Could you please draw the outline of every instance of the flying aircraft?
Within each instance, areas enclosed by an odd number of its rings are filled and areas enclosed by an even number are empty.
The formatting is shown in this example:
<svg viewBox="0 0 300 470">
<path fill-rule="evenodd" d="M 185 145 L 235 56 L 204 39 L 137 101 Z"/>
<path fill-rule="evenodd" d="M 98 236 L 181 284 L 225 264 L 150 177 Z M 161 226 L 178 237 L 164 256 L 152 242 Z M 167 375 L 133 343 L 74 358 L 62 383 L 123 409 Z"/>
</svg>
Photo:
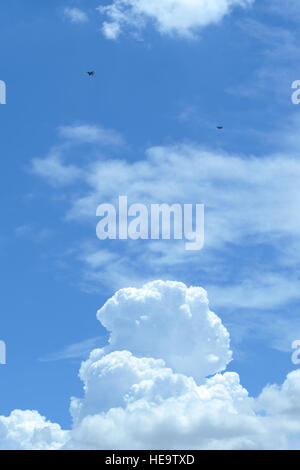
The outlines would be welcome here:
<svg viewBox="0 0 300 470">
<path fill-rule="evenodd" d="M 219 130 L 223 130 L 223 126 L 217 126 L 218 131 Z"/>
<path fill-rule="evenodd" d="M 95 72 L 94 71 L 90 71 L 86 73 L 90 76 L 94 76 L 95 74 Z"/>
</svg>

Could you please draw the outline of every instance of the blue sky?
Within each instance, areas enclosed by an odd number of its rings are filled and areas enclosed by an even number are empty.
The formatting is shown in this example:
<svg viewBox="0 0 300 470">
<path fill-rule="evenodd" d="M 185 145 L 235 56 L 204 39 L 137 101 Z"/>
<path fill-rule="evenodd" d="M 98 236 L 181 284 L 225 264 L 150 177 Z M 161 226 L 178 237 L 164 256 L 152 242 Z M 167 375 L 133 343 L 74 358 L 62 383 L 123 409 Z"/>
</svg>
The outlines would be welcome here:
<svg viewBox="0 0 300 470">
<path fill-rule="evenodd" d="M 226 369 L 239 373 L 242 385 L 255 397 L 269 383 L 283 383 L 287 374 L 297 367 L 291 363 L 291 342 L 300 338 L 299 315 L 300 290 L 299 225 L 299 110 L 291 101 L 291 83 L 300 78 L 299 53 L 299 16 L 295 2 L 261 0 L 242 7 L 236 5 L 216 22 L 193 27 L 184 32 L 156 22 L 141 14 L 136 24 L 128 17 L 119 36 L 112 39 L 103 33 L 103 22 L 111 19 L 97 10 L 101 0 L 39 2 L 35 0 L 11 0 L 0 5 L 0 79 L 7 83 L 7 105 L 0 106 L 1 152 L 1 208 L 0 255 L 2 270 L 0 337 L 7 345 L 7 365 L 0 367 L 1 395 L 1 415 L 8 415 L 14 409 L 33 409 L 65 428 L 70 427 L 69 396 L 82 396 L 82 385 L 77 375 L 81 361 L 92 348 L 106 345 L 108 332 L 96 320 L 96 312 L 119 288 L 140 286 L 155 279 L 174 280 L 207 289 L 211 306 L 229 331 L 234 359 Z M 129 195 L 131 202 L 204 203 L 206 207 L 206 244 L 202 252 L 189 254 L 176 242 L 100 242 L 95 236 L 97 204 L 116 200 L 121 192 Z M 75 21 L 67 8 L 83 12 L 84 16 Z M 95 77 L 87 77 L 87 70 L 96 70 Z M 224 126 L 222 133 L 215 130 L 219 124 Z"/>
</svg>

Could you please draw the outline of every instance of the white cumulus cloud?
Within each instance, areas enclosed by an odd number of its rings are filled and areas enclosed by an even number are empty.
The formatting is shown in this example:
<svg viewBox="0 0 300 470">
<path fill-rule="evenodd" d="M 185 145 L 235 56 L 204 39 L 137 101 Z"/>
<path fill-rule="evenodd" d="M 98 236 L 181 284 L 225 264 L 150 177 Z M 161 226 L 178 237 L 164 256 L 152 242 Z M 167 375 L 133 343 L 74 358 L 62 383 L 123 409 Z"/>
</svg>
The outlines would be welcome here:
<svg viewBox="0 0 300 470">
<path fill-rule="evenodd" d="M 108 329 L 111 335 L 109 345 L 92 351 L 88 360 L 82 363 L 79 374 L 84 386 L 83 397 L 72 398 L 70 407 L 73 423 L 71 430 L 63 431 L 58 424 L 50 423 L 36 411 L 13 411 L 9 417 L 0 416 L 0 449 L 9 449 L 206 449 L 278 449 L 299 448 L 300 424 L 300 370 L 290 373 L 282 385 L 268 385 L 257 399 L 252 398 L 241 384 L 238 374 L 234 372 L 214 373 L 226 366 L 231 357 L 228 334 L 218 317 L 209 311 L 206 292 L 198 286 L 189 288 L 182 283 L 156 281 L 145 285 L 140 289 L 124 289 L 116 293 L 98 312 L 99 319 Z M 211 354 L 219 360 L 211 361 Z"/>
<path fill-rule="evenodd" d="M 14 410 L 9 417 L 0 416 L 0 450 L 55 450 L 60 449 L 65 442 L 67 437 L 67 432 L 61 430 L 60 426 L 49 422 L 36 411 L 26 411 Z"/>
<path fill-rule="evenodd" d="M 139 29 L 143 28 L 148 21 L 152 21 L 161 34 L 176 35 L 187 37 L 191 37 L 200 29 L 210 24 L 219 22 L 226 15 L 230 12 L 232 8 L 237 6 L 244 7 L 251 5 L 254 0 L 112 0 L 111 4 L 104 6 L 100 6 L 98 9 L 106 18 L 103 24 L 102 30 L 105 36 L 109 39 L 116 39 L 124 28 L 129 27 L 133 27 Z"/>
<path fill-rule="evenodd" d="M 118 291 L 98 312 L 98 318 L 104 327 L 111 333 L 109 351 L 127 349 L 142 357 L 150 357 L 161 358 L 175 371 L 201 379 L 225 369 L 232 356 L 229 346 L 229 334 L 217 316 L 209 310 L 209 305 L 206 291 L 199 287 L 193 287 L 187 288 L 183 283 L 156 281 L 147 284 L 140 289 L 129 288 Z"/>
<path fill-rule="evenodd" d="M 71 407 L 74 423 L 70 441 L 66 444 L 67 448 L 141 449 L 146 448 L 171 449 L 186 448 L 251 448 L 264 446 L 266 430 L 264 425 L 252 410 L 252 400 L 245 389 L 240 385 L 238 375 L 234 373 L 217 374 L 198 387 L 193 378 L 175 373 L 164 365 L 164 361 L 147 358 L 137 358 L 127 351 L 119 351 L 104 355 L 102 350 L 92 352 L 90 359 L 82 365 L 80 376 L 85 386 L 85 397 L 81 400 L 73 399 Z"/>
</svg>

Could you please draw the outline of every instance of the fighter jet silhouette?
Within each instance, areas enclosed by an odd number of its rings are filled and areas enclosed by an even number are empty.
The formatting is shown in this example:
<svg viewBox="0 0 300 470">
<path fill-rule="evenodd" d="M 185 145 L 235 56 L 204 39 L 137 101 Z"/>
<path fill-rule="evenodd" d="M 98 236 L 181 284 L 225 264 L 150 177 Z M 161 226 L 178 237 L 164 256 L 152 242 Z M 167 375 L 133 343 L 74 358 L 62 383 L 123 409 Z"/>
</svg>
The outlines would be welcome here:
<svg viewBox="0 0 300 470">
<path fill-rule="evenodd" d="M 223 126 L 217 126 L 218 131 L 219 130 L 223 130 Z"/>
<path fill-rule="evenodd" d="M 91 71 L 86 73 L 90 76 L 94 76 L 95 74 L 95 72 L 93 71 Z"/>
</svg>

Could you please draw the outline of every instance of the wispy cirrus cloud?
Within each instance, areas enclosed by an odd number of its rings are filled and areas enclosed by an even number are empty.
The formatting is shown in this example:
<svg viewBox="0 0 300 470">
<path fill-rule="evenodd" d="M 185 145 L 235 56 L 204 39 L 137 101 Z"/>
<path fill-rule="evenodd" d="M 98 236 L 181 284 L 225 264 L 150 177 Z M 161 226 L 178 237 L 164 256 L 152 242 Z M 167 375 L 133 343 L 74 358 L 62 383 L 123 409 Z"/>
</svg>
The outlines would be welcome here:
<svg viewBox="0 0 300 470">
<path fill-rule="evenodd" d="M 100 147 L 120 148 L 125 143 L 123 137 L 117 132 L 113 130 L 104 128 L 100 126 L 82 124 L 78 125 L 63 126 L 58 128 L 58 136 L 62 139 L 62 143 L 52 148 L 47 156 L 43 158 L 33 158 L 31 164 L 31 171 L 37 175 L 48 180 L 53 186 L 60 186 L 69 185 L 80 180 L 84 180 L 84 175 L 85 169 L 78 165 L 71 164 L 66 162 L 66 152 L 76 146 L 85 145 L 96 145 Z"/>
<path fill-rule="evenodd" d="M 16 237 L 20 238 L 29 239 L 37 243 L 43 242 L 44 241 L 50 238 L 53 234 L 53 233 L 50 229 L 45 227 L 43 228 L 36 227 L 35 224 L 31 224 L 28 223 L 20 225 L 16 227 L 15 232 Z"/>
<path fill-rule="evenodd" d="M 291 104 L 291 83 L 300 76 L 300 68 L 298 62 L 294 59 L 299 56 L 299 31 L 296 24 L 292 23 L 287 24 L 275 22 L 264 22 L 256 18 L 249 18 L 241 20 L 237 23 L 244 33 L 256 42 L 258 53 L 249 78 L 243 84 L 228 88 L 227 91 L 232 94 L 252 98 L 259 95 L 270 96 L 270 100 L 276 98 L 285 108 Z M 290 16 L 295 18 L 288 4 L 280 0 L 268 6 L 267 10 L 269 15 L 273 13 L 274 18 L 277 19 L 277 14 Z M 267 9 L 262 4 L 260 7 Z"/>
<path fill-rule="evenodd" d="M 83 125 L 63 126 L 59 128 L 59 135 L 64 139 L 72 143 L 79 144 L 97 144 L 105 146 L 119 146 L 124 144 L 124 140 L 122 136 L 117 132 L 113 130 L 104 128 L 98 125 L 87 125 Z"/>
<path fill-rule="evenodd" d="M 148 148 L 142 158 L 129 160 L 108 155 L 111 147 L 108 142 L 114 133 L 109 132 L 109 140 L 103 139 L 101 128 L 90 126 L 61 128 L 59 134 L 63 139 L 59 159 L 54 155 L 56 165 L 52 165 L 53 153 L 33 163 L 33 172 L 53 184 L 68 185 L 72 194 L 72 183 L 79 182 L 82 188 L 80 195 L 76 190 L 70 198 L 69 208 L 66 214 L 66 221 L 87 224 L 88 233 L 94 233 L 97 221 L 95 216 L 98 205 L 104 202 L 117 204 L 118 195 L 128 195 L 128 203 L 203 203 L 205 207 L 205 247 L 197 255 L 186 252 L 180 241 L 126 241 L 126 251 L 122 241 L 102 242 L 88 237 L 78 240 L 72 251 L 72 259 L 80 261 L 82 268 L 81 288 L 89 292 L 124 287 L 130 283 L 137 286 L 154 278 L 190 280 L 190 272 L 201 279 L 219 307 L 231 311 L 236 310 L 268 312 L 281 308 L 284 316 L 284 306 L 300 298 L 300 290 L 296 271 L 300 265 L 297 243 L 300 233 L 298 210 L 300 202 L 299 180 L 300 166 L 297 147 L 299 123 L 296 119 L 276 137 L 281 143 L 282 149 L 276 153 L 260 157 L 232 154 L 221 151 L 209 150 L 193 143 Z M 80 159 L 80 148 L 83 142 L 92 145 L 93 159 Z M 104 141 L 106 150 L 97 157 L 96 148 L 103 149 Z M 76 149 L 76 157 L 72 157 L 72 148 Z M 88 147 L 83 153 L 88 156 Z M 238 263 L 238 274 L 234 268 Z"/>
<path fill-rule="evenodd" d="M 87 23 L 89 20 L 87 13 L 80 9 L 75 7 L 66 7 L 64 10 L 64 16 L 73 23 L 81 24 L 83 23 Z"/>
<path fill-rule="evenodd" d="M 46 179 L 49 183 L 55 186 L 62 186 L 69 185 L 73 183 L 81 178 L 81 170 L 77 166 L 73 165 L 66 164 L 63 159 L 63 152 L 59 149 L 55 149 L 49 153 L 49 155 L 45 158 L 35 158 L 32 160 L 31 169 L 32 172 L 41 177 Z"/>
<path fill-rule="evenodd" d="M 64 360 L 75 359 L 86 359 L 90 353 L 94 348 L 99 347 L 103 343 L 103 339 L 100 337 L 96 337 L 89 339 L 76 343 L 72 344 L 66 347 L 59 351 L 52 353 L 50 353 L 43 357 L 39 359 L 41 363 L 42 362 L 48 362 Z"/>
<path fill-rule="evenodd" d="M 272 2 L 268 4 L 267 8 L 265 6 L 265 11 L 268 7 L 268 10 L 277 14 L 284 17 L 288 17 L 290 19 L 289 20 L 298 22 L 300 19 L 299 3 L 298 0 L 273 0 Z"/>
</svg>

